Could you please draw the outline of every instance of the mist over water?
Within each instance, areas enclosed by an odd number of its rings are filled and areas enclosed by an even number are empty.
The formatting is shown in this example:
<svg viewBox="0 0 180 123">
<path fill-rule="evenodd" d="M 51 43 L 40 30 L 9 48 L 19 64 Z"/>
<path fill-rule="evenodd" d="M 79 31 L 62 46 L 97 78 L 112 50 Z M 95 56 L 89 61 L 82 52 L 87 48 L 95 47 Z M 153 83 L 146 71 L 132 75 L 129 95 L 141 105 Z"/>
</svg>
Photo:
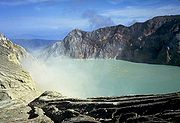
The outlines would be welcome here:
<svg viewBox="0 0 180 123">
<path fill-rule="evenodd" d="M 50 90 L 57 91 L 61 93 L 66 96 L 75 97 L 85 97 L 108 96 L 117 96 L 133 94 L 142 94 L 163 93 L 179 91 L 180 87 L 180 68 L 175 66 L 157 65 L 144 64 L 138 63 L 134 63 L 125 61 L 117 60 L 106 60 L 102 59 L 90 60 L 58 58 L 53 58 L 45 62 L 41 61 L 38 63 L 26 63 L 25 67 L 30 73 L 33 78 L 43 90 Z"/>
</svg>

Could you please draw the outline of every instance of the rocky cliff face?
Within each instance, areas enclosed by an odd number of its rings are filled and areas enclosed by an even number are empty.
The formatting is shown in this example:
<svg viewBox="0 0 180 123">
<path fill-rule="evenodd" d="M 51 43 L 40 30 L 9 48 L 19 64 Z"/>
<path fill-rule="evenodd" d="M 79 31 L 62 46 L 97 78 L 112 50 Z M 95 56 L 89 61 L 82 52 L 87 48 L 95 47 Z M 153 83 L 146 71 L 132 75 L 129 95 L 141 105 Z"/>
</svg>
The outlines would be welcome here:
<svg viewBox="0 0 180 123">
<path fill-rule="evenodd" d="M 11 100 L 15 99 L 27 101 L 33 99 L 37 93 L 37 90 L 34 82 L 30 76 L 22 67 L 22 63 L 23 59 L 30 56 L 23 48 L 19 46 L 14 44 L 2 34 L 0 34 L 0 101 L 7 100 Z"/>
<path fill-rule="evenodd" d="M 156 17 L 147 21 L 143 23 L 136 23 L 132 26 L 128 27 L 121 25 L 110 27 L 102 28 L 91 32 L 87 32 L 76 29 L 71 32 L 66 36 L 62 42 L 58 42 L 48 48 L 42 53 L 41 57 L 47 59 L 53 56 L 66 56 L 74 58 L 96 58 L 119 59 L 131 61 L 136 62 L 150 63 L 165 64 L 176 65 L 180 66 L 180 16 L 179 15 L 175 16 L 166 16 Z"/>
<path fill-rule="evenodd" d="M 27 113 L 32 110 L 31 109 L 27 104 L 28 103 L 39 95 L 39 93 L 34 82 L 28 72 L 27 72 L 22 68 L 22 64 L 23 60 L 27 58 L 31 59 L 31 56 L 21 47 L 12 43 L 11 41 L 2 34 L 0 34 L 0 122 L 5 123 L 17 123 L 42 122 L 46 122 L 50 123 L 52 122 L 50 118 L 46 117 L 43 113 L 43 111 L 39 110 L 39 114 L 41 111 L 41 115 L 37 118 L 32 119 L 32 120 L 27 118 L 29 118 L 29 114 Z"/>
</svg>

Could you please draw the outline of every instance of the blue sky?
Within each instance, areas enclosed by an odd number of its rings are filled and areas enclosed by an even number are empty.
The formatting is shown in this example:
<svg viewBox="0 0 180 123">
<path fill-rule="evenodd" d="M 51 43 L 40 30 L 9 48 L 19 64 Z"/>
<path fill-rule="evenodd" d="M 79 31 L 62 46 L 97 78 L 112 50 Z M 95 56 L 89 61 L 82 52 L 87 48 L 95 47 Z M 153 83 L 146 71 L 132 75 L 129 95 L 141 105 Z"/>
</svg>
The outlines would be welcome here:
<svg viewBox="0 0 180 123">
<path fill-rule="evenodd" d="M 122 24 L 128 26 L 136 22 L 142 22 L 155 16 L 164 15 L 171 15 L 180 14 L 180 0 L 0 0 L 0 31 L 6 35 L 10 38 L 25 38 L 30 39 L 34 38 L 53 39 L 62 39 L 69 32 L 74 28 L 78 28 L 83 30 L 90 31 L 102 27 L 115 25 Z"/>
</svg>

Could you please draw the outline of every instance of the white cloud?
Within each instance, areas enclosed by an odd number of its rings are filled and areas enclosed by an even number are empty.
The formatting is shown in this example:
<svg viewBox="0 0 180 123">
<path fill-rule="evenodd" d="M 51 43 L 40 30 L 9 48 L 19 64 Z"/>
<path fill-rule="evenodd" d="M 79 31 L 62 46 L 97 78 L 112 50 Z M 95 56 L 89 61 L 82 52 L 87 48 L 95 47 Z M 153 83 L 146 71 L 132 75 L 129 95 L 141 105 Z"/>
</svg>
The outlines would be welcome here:
<svg viewBox="0 0 180 123">
<path fill-rule="evenodd" d="M 90 28 L 94 29 L 103 27 L 110 26 L 114 25 L 114 23 L 110 17 L 108 17 L 100 15 L 96 12 L 92 10 L 88 10 L 84 12 L 82 16 L 84 18 L 88 20 L 90 25 Z"/>
<path fill-rule="evenodd" d="M 82 28 L 87 27 L 88 23 L 89 24 L 87 20 L 79 18 L 69 18 L 53 17 L 18 17 L 20 18 L 10 19 L 7 21 L 3 21 L 1 18 L 0 20 L 2 20 L 2 23 L 0 23 L 1 26 L 6 25 L 10 25 L 7 27 L 11 28 L 22 29 L 56 29 L 63 28 L 61 29 L 76 28 Z"/>
<path fill-rule="evenodd" d="M 106 0 L 108 3 L 115 5 L 124 2 L 125 0 Z M 126 1 L 127 1 L 127 0 Z"/>
<path fill-rule="evenodd" d="M 110 17 L 115 21 L 113 22 L 125 24 L 126 25 L 131 21 L 135 20 L 140 21 L 144 21 L 151 18 L 155 16 L 167 15 L 171 15 L 180 14 L 180 6 L 176 5 L 170 5 L 166 6 L 161 6 L 156 8 L 150 7 L 146 7 L 146 6 L 142 8 L 143 7 L 132 6 L 124 7 L 126 8 L 115 9 L 103 11 L 101 15 L 104 16 Z"/>
<path fill-rule="evenodd" d="M 154 16 L 168 14 L 179 14 L 180 12 L 180 6 L 174 6 L 168 5 L 170 6 L 165 6 L 157 8 L 139 8 L 137 7 L 129 6 L 123 9 L 108 10 L 104 12 L 105 13 L 101 15 L 108 16 L 126 16 L 130 17 L 145 16 Z"/>
</svg>

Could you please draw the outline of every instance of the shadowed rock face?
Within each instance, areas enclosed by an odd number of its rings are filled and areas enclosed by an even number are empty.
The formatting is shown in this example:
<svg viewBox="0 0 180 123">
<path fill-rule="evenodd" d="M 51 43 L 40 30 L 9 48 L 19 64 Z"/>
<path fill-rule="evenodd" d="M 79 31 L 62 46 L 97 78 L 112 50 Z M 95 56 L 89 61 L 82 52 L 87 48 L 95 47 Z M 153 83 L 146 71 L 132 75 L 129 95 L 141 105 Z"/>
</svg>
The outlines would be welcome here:
<svg viewBox="0 0 180 123">
<path fill-rule="evenodd" d="M 130 122 L 128 123 L 136 122 L 140 123 L 147 122 L 161 122 L 165 123 L 168 122 L 172 122 L 176 123 L 180 122 L 180 93 L 163 94 L 155 95 L 139 95 L 133 96 L 111 97 L 102 97 L 83 99 L 79 99 L 63 97 L 62 95 L 54 92 L 44 92 L 40 97 L 28 104 L 33 109 L 38 108 L 42 109 L 45 113 L 45 115 L 52 119 L 56 123 L 78 123 L 82 122 L 91 123 L 98 123 L 102 122 L 105 123 L 109 123 Z"/>
<path fill-rule="evenodd" d="M 180 16 L 178 15 L 176 16 L 166 16 L 156 17 L 143 23 L 136 23 L 132 26 L 128 27 L 121 25 L 110 27 L 103 28 L 96 30 L 92 32 L 87 32 L 76 29 L 69 33 L 62 42 L 58 42 L 48 48 L 42 53 L 41 57 L 47 59 L 53 56 L 68 56 L 74 58 L 106 58 L 119 59 L 131 61 L 136 62 L 150 63 L 165 64 L 176 65 L 180 66 Z"/>
</svg>

